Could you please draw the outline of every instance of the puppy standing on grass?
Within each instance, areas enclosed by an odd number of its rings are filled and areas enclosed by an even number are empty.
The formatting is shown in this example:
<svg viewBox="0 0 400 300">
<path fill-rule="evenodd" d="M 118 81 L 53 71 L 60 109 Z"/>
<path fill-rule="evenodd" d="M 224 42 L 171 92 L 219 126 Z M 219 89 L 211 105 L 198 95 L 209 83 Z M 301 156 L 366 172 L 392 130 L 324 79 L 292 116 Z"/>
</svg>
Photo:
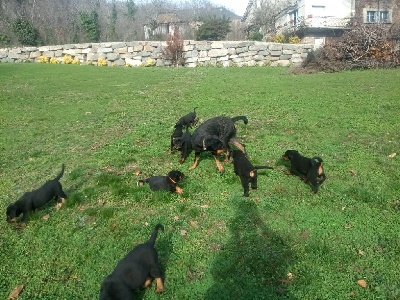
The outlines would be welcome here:
<svg viewBox="0 0 400 300">
<path fill-rule="evenodd" d="M 184 162 L 192 150 L 191 139 L 191 135 L 187 126 L 186 131 L 181 137 L 175 139 L 174 144 L 174 148 L 180 151 L 181 151 L 181 157 L 179 161 L 181 164 Z"/>
<path fill-rule="evenodd" d="M 286 174 L 290 175 L 292 173 L 306 176 L 302 178 L 304 182 L 308 182 L 312 185 L 313 191 L 316 194 L 320 185 L 324 182 L 326 178 L 323 167 L 323 161 L 320 157 L 316 156 L 310 158 L 300 155 L 298 151 L 294 150 L 287 150 L 282 157 L 285 160 L 289 160 L 291 163 L 290 170 L 286 171 Z"/>
<path fill-rule="evenodd" d="M 153 176 L 144 180 L 139 180 L 137 183 L 138 186 L 142 186 L 146 183 L 148 183 L 150 187 L 150 189 L 154 191 L 161 190 L 165 190 L 182 194 L 183 190 L 179 187 L 176 184 L 184 178 L 184 174 L 182 172 L 175 170 L 168 172 L 167 176 Z"/>
<path fill-rule="evenodd" d="M 100 300 L 129 300 L 133 299 L 133 291 L 138 288 L 147 288 L 151 283 L 153 279 L 156 279 L 156 292 L 158 293 L 163 292 L 164 288 L 163 282 L 161 276 L 161 268 L 158 259 L 158 255 L 156 250 L 154 247 L 159 228 L 164 232 L 164 228 L 162 224 L 157 224 L 150 238 L 146 243 L 138 245 L 125 256 L 117 265 L 112 273 L 105 278 L 101 286 L 100 293 Z"/>
<path fill-rule="evenodd" d="M 175 127 L 180 125 L 181 126 L 192 127 L 196 122 L 196 111 L 197 107 L 195 107 L 193 112 L 189 113 L 186 115 L 180 118 L 176 124 Z"/>
<path fill-rule="evenodd" d="M 23 215 L 20 226 L 23 227 L 29 219 L 29 211 L 34 210 L 43 206 L 52 199 L 56 199 L 57 203 L 56 207 L 59 209 L 67 197 L 63 190 L 62 191 L 62 186 L 59 181 L 63 175 L 64 171 L 64 163 L 62 169 L 60 173 L 55 179 L 48 181 L 38 189 L 30 192 L 25 193 L 20 199 L 13 203 L 8 206 L 6 211 L 7 219 L 9 223 L 16 221 L 16 220 L 22 213 Z"/>
<path fill-rule="evenodd" d="M 239 176 L 244 190 L 244 197 L 249 197 L 249 182 L 252 189 L 257 189 L 257 170 L 262 169 L 273 169 L 273 167 L 265 166 L 253 166 L 249 160 L 248 160 L 243 152 L 239 150 L 233 150 L 232 154 L 235 174 Z"/>
<path fill-rule="evenodd" d="M 175 125 L 174 130 L 174 131 L 171 136 L 171 144 L 170 149 L 171 153 L 173 153 L 175 149 L 175 141 L 180 138 L 182 137 L 183 133 L 183 126 L 181 125 Z"/>
</svg>

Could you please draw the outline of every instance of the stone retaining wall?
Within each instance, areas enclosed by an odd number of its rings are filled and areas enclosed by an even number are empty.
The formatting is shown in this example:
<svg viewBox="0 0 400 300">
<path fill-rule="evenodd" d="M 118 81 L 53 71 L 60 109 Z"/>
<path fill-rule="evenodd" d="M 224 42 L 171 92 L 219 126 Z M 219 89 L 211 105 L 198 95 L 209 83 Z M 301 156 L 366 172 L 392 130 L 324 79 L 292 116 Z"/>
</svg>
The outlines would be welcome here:
<svg viewBox="0 0 400 300">
<path fill-rule="evenodd" d="M 163 57 L 162 51 L 166 46 L 165 42 L 137 41 L 133 42 L 95 43 L 32 47 L 9 48 L 0 49 L 0 62 L 15 62 L 38 61 L 39 56 L 44 56 L 49 59 L 55 57 L 61 63 L 63 57 L 69 56 L 82 64 L 86 64 L 91 63 L 97 65 L 100 58 L 106 61 L 107 65 L 126 66 L 124 65 L 137 66 L 143 65 L 168 66 L 172 63 Z M 184 65 L 188 67 L 205 66 L 250 66 L 261 65 L 282 66 L 299 65 L 307 56 L 314 46 L 310 44 L 284 44 L 264 42 L 248 41 L 239 42 L 221 41 L 216 42 L 208 41 L 198 41 L 188 40 L 184 42 Z"/>
</svg>

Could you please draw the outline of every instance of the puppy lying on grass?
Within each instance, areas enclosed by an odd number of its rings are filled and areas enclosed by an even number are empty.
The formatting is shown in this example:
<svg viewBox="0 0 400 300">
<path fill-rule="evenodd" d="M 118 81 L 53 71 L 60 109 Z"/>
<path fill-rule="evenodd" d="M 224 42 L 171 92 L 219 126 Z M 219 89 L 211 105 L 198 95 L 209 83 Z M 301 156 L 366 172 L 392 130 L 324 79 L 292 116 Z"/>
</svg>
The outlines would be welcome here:
<svg viewBox="0 0 400 300">
<path fill-rule="evenodd" d="M 164 228 L 162 224 L 157 224 L 150 238 L 146 243 L 138 245 L 132 250 L 120 261 L 118 263 L 113 272 L 105 278 L 101 286 L 100 293 L 100 300 L 129 300 L 133 299 L 133 291 L 141 287 L 146 288 L 149 286 L 154 278 L 156 279 L 156 292 L 158 293 L 163 292 L 164 288 L 162 279 L 161 278 L 161 269 L 159 264 L 157 251 L 154 247 L 159 228 L 164 232 Z"/>
<path fill-rule="evenodd" d="M 182 172 L 175 170 L 168 172 L 167 176 L 153 176 L 149 178 L 143 180 L 139 180 L 137 183 L 138 186 L 142 186 L 146 183 L 148 183 L 152 191 L 163 190 L 174 192 L 181 194 L 183 193 L 183 190 L 179 187 L 176 184 L 184 178 L 184 174 Z"/>
<path fill-rule="evenodd" d="M 244 190 L 244 197 L 249 197 L 249 183 L 251 183 L 251 189 L 257 189 L 257 170 L 262 169 L 273 169 L 273 167 L 265 166 L 253 166 L 249 160 L 248 160 L 243 152 L 239 150 L 233 150 L 232 154 L 235 174 L 239 176 Z"/>
<path fill-rule="evenodd" d="M 53 198 L 57 201 L 56 209 L 59 209 L 67 197 L 62 189 L 62 185 L 59 181 L 63 175 L 64 171 L 64 163 L 62 169 L 60 173 L 55 179 L 48 181 L 38 189 L 26 193 L 14 203 L 10 204 L 7 208 L 6 212 L 7 218 L 7 223 L 15 222 L 18 217 L 22 214 L 22 218 L 21 222 L 19 226 L 22 227 L 26 224 L 29 219 L 29 212 L 34 210 L 43 206 Z"/>
</svg>

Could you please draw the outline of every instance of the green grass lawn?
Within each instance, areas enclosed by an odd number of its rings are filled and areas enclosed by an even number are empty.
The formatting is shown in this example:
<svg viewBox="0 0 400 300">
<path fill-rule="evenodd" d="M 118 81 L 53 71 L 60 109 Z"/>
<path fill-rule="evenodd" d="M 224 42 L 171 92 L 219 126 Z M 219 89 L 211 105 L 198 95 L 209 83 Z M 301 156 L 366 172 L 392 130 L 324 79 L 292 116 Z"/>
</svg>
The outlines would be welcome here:
<svg viewBox="0 0 400 300">
<path fill-rule="evenodd" d="M 360 71 L 330 74 L 288 75 L 288 70 L 281 68 L 131 68 L 36 64 L 0 64 L 0 208 L 3 218 L 0 227 L 0 298 L 4 300 L 17 285 L 25 285 L 18 299 L 96 299 L 103 279 L 136 244 L 146 241 L 158 221 L 165 226 L 156 243 L 165 277 L 165 293 L 155 294 L 155 285 L 136 294 L 142 299 L 400 299 L 399 143 L 400 69 Z M 250 190 L 250 198 L 242 198 L 243 190 L 231 164 L 225 164 L 226 173 L 220 174 L 211 155 L 203 152 L 198 168 L 188 171 L 194 160 L 193 152 L 184 164 L 178 165 L 179 153 L 169 154 L 170 136 L 179 117 L 192 111 L 195 105 L 201 122 L 216 116 L 246 115 L 250 123 L 237 122 L 238 140 L 245 144 L 253 165 L 272 165 L 274 170 L 259 170 L 257 191 Z M 63 162 L 67 167 L 61 182 L 68 196 L 67 203 L 58 212 L 52 203 L 31 214 L 27 226 L 21 230 L 6 222 L 5 209 L 25 192 L 36 188 L 59 173 Z M 327 178 L 316 196 L 298 177 L 285 175 L 288 164 L 280 158 L 287 149 L 296 149 L 306 156 L 320 155 L 323 159 Z M 182 195 L 150 191 L 149 186 L 137 187 L 136 181 L 153 175 L 164 175 L 176 168 L 186 174 Z M 367 287 L 358 286 L 358 280 L 365 280 Z"/>
</svg>

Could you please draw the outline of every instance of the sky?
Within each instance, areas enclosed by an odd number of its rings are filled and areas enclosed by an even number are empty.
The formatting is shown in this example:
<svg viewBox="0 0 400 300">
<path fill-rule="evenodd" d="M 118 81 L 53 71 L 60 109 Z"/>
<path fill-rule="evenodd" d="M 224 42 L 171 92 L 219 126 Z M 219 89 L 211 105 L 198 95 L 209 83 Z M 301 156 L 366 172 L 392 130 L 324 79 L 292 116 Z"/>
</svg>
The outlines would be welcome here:
<svg viewBox="0 0 400 300">
<path fill-rule="evenodd" d="M 240 16 L 243 16 L 244 13 L 249 1 L 247 0 L 210 0 L 210 2 L 224 6 L 230 10 L 231 10 L 236 14 Z"/>
</svg>

